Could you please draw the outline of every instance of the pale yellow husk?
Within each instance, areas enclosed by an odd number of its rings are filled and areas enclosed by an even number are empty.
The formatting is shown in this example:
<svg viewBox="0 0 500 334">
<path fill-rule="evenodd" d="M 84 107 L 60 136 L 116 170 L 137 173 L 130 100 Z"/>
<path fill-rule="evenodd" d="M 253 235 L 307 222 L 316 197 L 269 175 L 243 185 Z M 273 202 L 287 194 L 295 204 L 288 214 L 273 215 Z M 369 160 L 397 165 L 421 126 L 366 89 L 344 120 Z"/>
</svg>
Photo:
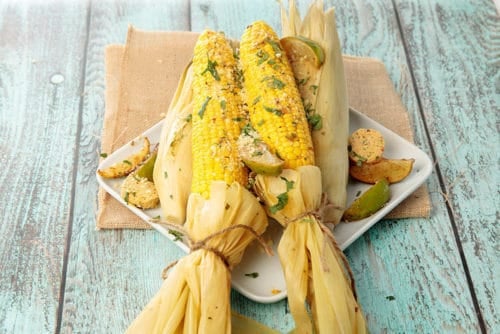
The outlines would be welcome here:
<svg viewBox="0 0 500 334">
<path fill-rule="evenodd" d="M 266 204 L 268 209 L 278 202 L 278 196 L 286 192 L 288 196 L 288 202 L 286 206 L 274 214 L 267 210 L 269 215 L 286 227 L 279 243 L 278 250 L 287 285 L 288 301 L 296 326 L 295 332 L 303 334 L 308 333 L 366 333 L 366 325 L 360 308 L 353 294 L 350 279 L 347 275 L 338 250 L 322 229 L 316 215 L 317 209 L 321 207 L 321 170 L 316 166 L 303 166 L 295 170 L 287 169 L 278 177 L 259 175 L 256 178 L 255 188 Z M 293 181 L 293 188 L 287 191 L 287 185 Z M 309 314 L 307 305 L 311 308 L 312 318 Z"/>
<path fill-rule="evenodd" d="M 256 237 L 247 230 L 242 228 L 234 228 L 207 240 L 204 248 L 196 250 L 181 259 L 169 272 L 159 291 L 129 327 L 126 333 L 231 333 L 230 289 L 230 268 L 240 262 L 245 249 Z M 262 234 L 267 226 L 266 214 L 255 197 L 251 193 L 236 182 L 229 186 L 224 182 L 214 181 L 211 186 L 210 199 L 204 199 L 201 195 L 194 193 L 189 196 L 185 229 L 188 235 L 196 242 L 227 228 L 242 224 L 250 227 L 258 234 Z M 213 252 L 209 248 L 216 249 L 226 257 L 229 267 Z M 243 321 L 239 319 L 238 325 L 245 327 L 252 324 L 252 320 Z"/>
<path fill-rule="evenodd" d="M 294 1 L 290 1 L 288 13 L 282 5 L 281 10 L 283 36 L 292 36 L 301 35 L 319 43 L 325 52 L 325 61 L 320 70 L 320 76 L 316 98 L 313 102 L 313 108 L 317 114 L 321 115 L 323 123 L 322 129 L 312 131 L 315 154 L 315 163 L 321 169 L 323 190 L 327 195 L 329 202 L 334 204 L 326 210 L 324 218 L 326 222 L 338 224 L 341 219 L 343 211 L 346 207 L 349 166 L 348 158 L 349 112 L 347 92 L 341 48 L 336 25 L 334 8 L 323 11 L 323 1 L 319 0 L 313 2 L 302 21 Z"/>
<path fill-rule="evenodd" d="M 192 92 L 191 88 L 192 78 L 192 72 L 191 67 L 189 64 L 182 75 L 164 121 L 159 142 L 158 153 L 154 168 L 153 176 L 155 185 L 158 193 L 163 214 L 162 219 L 172 223 L 181 224 L 185 221 L 187 201 L 190 193 L 192 174 L 191 133 Z"/>
</svg>

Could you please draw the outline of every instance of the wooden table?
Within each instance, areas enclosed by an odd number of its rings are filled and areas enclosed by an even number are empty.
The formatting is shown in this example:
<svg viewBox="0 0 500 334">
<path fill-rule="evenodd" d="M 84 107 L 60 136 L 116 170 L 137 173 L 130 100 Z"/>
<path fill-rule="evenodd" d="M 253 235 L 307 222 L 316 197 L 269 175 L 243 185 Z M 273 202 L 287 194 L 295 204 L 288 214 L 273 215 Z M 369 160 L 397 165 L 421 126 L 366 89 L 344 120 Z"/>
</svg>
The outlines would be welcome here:
<svg viewBox="0 0 500 334">
<path fill-rule="evenodd" d="M 121 333 L 158 289 L 161 283 L 160 273 L 164 265 L 184 254 L 157 232 L 124 230 L 96 231 L 95 226 L 98 186 L 94 175 L 98 161 L 104 110 L 104 47 L 112 43 L 124 43 L 129 23 L 143 29 L 200 31 L 206 27 L 225 31 L 228 36 L 238 38 L 247 24 L 257 19 L 262 19 L 279 28 L 278 4 L 269 0 L 235 1 L 226 0 L 114 1 L 56 1 L 2 0 L 0 5 L 0 205 L 0 333 Z M 357 281 L 359 298 L 372 333 L 499 333 L 500 286 L 499 281 L 499 146 L 500 28 L 498 11 L 493 0 L 338 0 L 325 2 L 336 6 L 339 32 L 345 53 L 379 58 L 386 64 L 396 88 L 409 112 L 417 144 L 435 160 L 435 169 L 427 183 L 433 204 L 432 215 L 429 219 L 382 220 L 346 250 Z M 274 304 L 257 304 L 233 291 L 232 304 L 234 309 L 283 332 L 294 327 L 285 300 Z M 300 1 L 303 12 L 307 1 Z"/>
</svg>

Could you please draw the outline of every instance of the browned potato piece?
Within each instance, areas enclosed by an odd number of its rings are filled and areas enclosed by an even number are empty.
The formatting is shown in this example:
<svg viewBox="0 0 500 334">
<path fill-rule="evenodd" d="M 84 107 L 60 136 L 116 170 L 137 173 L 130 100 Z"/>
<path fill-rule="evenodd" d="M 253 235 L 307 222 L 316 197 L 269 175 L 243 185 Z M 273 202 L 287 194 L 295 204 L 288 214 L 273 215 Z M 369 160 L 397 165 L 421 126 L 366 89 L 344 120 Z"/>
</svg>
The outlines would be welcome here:
<svg viewBox="0 0 500 334">
<path fill-rule="evenodd" d="M 379 162 L 370 164 L 362 163 L 364 164 L 351 164 L 349 171 L 352 177 L 362 182 L 366 183 L 373 184 L 382 179 L 385 178 L 391 183 L 399 182 L 409 175 L 413 167 L 414 159 L 390 159 L 382 158 Z"/>
<path fill-rule="evenodd" d="M 350 160 L 357 164 L 370 164 L 379 161 L 382 157 L 384 150 L 385 143 L 382 134 L 376 130 L 372 129 L 361 128 L 352 133 L 349 139 L 349 156 Z"/>
<path fill-rule="evenodd" d="M 100 176 L 107 178 L 119 178 L 127 175 L 137 168 L 137 166 L 143 162 L 148 156 L 150 151 L 150 143 L 149 139 L 145 136 L 143 146 L 140 151 L 131 155 L 124 160 L 120 162 L 116 163 L 109 167 L 101 170 L 97 171 Z"/>
<path fill-rule="evenodd" d="M 129 174 L 122 184 L 121 189 L 121 196 L 127 203 L 143 209 L 149 209 L 157 207 L 159 203 L 159 197 L 155 186 L 153 182 L 149 181 L 146 177 L 140 177 L 134 172 L 133 174 Z"/>
</svg>

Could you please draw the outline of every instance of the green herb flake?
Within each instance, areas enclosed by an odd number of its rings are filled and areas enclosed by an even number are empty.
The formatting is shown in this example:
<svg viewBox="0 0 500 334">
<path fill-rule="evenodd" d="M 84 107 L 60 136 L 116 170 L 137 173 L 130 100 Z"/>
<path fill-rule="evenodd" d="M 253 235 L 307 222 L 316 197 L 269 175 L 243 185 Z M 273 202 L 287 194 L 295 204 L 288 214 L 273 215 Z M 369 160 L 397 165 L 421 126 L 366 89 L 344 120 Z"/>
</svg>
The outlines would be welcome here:
<svg viewBox="0 0 500 334">
<path fill-rule="evenodd" d="M 269 54 L 261 49 L 255 54 L 259 57 L 259 59 L 257 63 L 257 65 L 260 65 L 269 59 Z"/>
<path fill-rule="evenodd" d="M 286 185 L 286 190 L 287 192 L 291 190 L 292 188 L 293 190 L 294 185 L 294 181 L 291 181 L 287 179 L 284 177 L 280 177 L 281 179 L 285 181 Z"/>
<path fill-rule="evenodd" d="M 256 105 L 261 99 L 261 96 L 260 95 L 256 97 L 253 101 L 252 105 Z"/>
<path fill-rule="evenodd" d="M 279 42 L 276 41 L 269 38 L 267 38 L 266 41 L 272 47 L 274 51 L 276 56 L 281 56 L 282 50 L 280 45 Z"/>
<path fill-rule="evenodd" d="M 225 110 L 226 108 L 226 100 L 222 100 L 221 99 L 220 104 L 221 109 Z"/>
<path fill-rule="evenodd" d="M 288 202 L 288 193 L 286 192 L 281 194 L 280 194 L 277 196 L 278 202 L 274 205 L 269 208 L 269 209 L 272 214 L 276 214 L 276 213 L 284 208 Z"/>
<path fill-rule="evenodd" d="M 317 85 L 312 85 L 311 84 L 310 89 L 314 95 L 316 95 L 318 87 Z"/>
<path fill-rule="evenodd" d="M 254 130 L 250 123 L 247 123 L 246 125 L 242 127 L 241 132 L 245 135 L 250 136 L 250 132 Z"/>
<path fill-rule="evenodd" d="M 129 194 L 130 196 L 129 192 L 126 192 L 124 197 L 123 198 L 124 200 L 128 205 L 129 201 Z"/>
<path fill-rule="evenodd" d="M 190 115 L 186 116 L 185 121 L 187 122 L 191 122 L 192 118 L 192 114 L 188 114 Z"/>
<path fill-rule="evenodd" d="M 101 152 L 100 157 L 105 158 L 109 155 L 106 153 L 102 153 Z"/>
<path fill-rule="evenodd" d="M 172 241 L 182 241 L 183 235 L 181 232 L 169 229 L 168 232 L 170 234 L 174 236 L 174 240 Z"/>
<path fill-rule="evenodd" d="M 160 215 L 158 215 L 156 216 L 151 218 L 152 221 L 160 221 L 161 219 Z"/>
<path fill-rule="evenodd" d="M 258 272 L 253 272 L 251 273 L 243 274 L 247 277 L 256 278 L 260 275 L 259 274 Z"/>
<path fill-rule="evenodd" d="M 128 160 L 123 160 L 123 163 L 130 165 L 132 165 L 132 163 Z"/>
<path fill-rule="evenodd" d="M 267 83 L 268 87 L 278 89 L 283 89 L 285 87 L 285 83 L 284 83 L 280 80 L 274 77 Z"/>
<path fill-rule="evenodd" d="M 314 130 L 318 130 L 322 129 L 322 119 L 321 115 L 317 114 L 307 115 L 308 124 L 309 123 L 313 131 Z"/>
<path fill-rule="evenodd" d="M 166 171 L 164 171 L 164 178 L 167 179 L 168 177 L 168 172 Z"/>
<path fill-rule="evenodd" d="M 391 295 L 387 296 L 385 298 L 390 301 L 396 300 L 395 299 L 395 297 Z"/>
<path fill-rule="evenodd" d="M 209 72 L 216 81 L 220 81 L 220 78 L 216 69 L 217 64 L 218 66 L 217 62 L 213 61 L 211 61 L 208 57 L 207 62 L 207 66 L 205 70 L 200 74 L 203 75 L 207 72 Z"/>
<path fill-rule="evenodd" d="M 203 103 L 199 111 L 198 112 L 199 117 L 202 119 L 205 112 L 208 104 L 212 97 L 208 96 L 207 97 Z"/>
<path fill-rule="evenodd" d="M 274 108 L 266 106 L 264 106 L 264 109 L 268 112 L 272 113 L 278 116 L 282 116 L 283 113 L 282 113 L 281 109 Z"/>
<path fill-rule="evenodd" d="M 298 81 L 298 85 L 300 86 L 304 85 L 308 82 L 309 78 L 308 76 L 307 78 L 303 78 Z"/>
</svg>

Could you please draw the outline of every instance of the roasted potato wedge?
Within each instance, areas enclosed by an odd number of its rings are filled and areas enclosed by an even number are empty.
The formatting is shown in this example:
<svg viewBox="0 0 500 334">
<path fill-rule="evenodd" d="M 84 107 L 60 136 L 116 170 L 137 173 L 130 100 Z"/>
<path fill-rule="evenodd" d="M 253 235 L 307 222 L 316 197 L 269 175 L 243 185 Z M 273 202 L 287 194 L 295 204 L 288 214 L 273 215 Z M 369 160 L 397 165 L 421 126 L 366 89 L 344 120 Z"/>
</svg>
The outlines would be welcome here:
<svg viewBox="0 0 500 334">
<path fill-rule="evenodd" d="M 149 181 L 146 177 L 140 177 L 134 172 L 126 177 L 121 187 L 121 196 L 127 203 L 143 209 L 149 209 L 157 207 L 159 204 L 159 197 L 155 186 L 153 182 Z"/>
<path fill-rule="evenodd" d="M 107 178 L 119 178 L 125 176 L 129 174 L 137 168 L 148 156 L 150 152 L 150 142 L 148 138 L 144 136 L 144 142 L 142 147 L 140 151 L 131 155 L 122 161 L 118 162 L 107 168 L 97 171 L 100 176 Z"/>
<path fill-rule="evenodd" d="M 358 165 L 375 163 L 382 158 L 385 146 L 384 138 L 379 131 L 372 129 L 360 128 L 352 133 L 349 138 L 348 151 L 350 160 Z"/>
<path fill-rule="evenodd" d="M 356 164 L 351 164 L 349 170 L 351 177 L 362 182 L 370 184 L 374 184 L 378 181 L 385 178 L 392 184 L 401 181 L 409 175 L 413 167 L 414 159 L 391 159 L 381 158 L 378 162 L 369 164 L 368 163 Z"/>
</svg>

